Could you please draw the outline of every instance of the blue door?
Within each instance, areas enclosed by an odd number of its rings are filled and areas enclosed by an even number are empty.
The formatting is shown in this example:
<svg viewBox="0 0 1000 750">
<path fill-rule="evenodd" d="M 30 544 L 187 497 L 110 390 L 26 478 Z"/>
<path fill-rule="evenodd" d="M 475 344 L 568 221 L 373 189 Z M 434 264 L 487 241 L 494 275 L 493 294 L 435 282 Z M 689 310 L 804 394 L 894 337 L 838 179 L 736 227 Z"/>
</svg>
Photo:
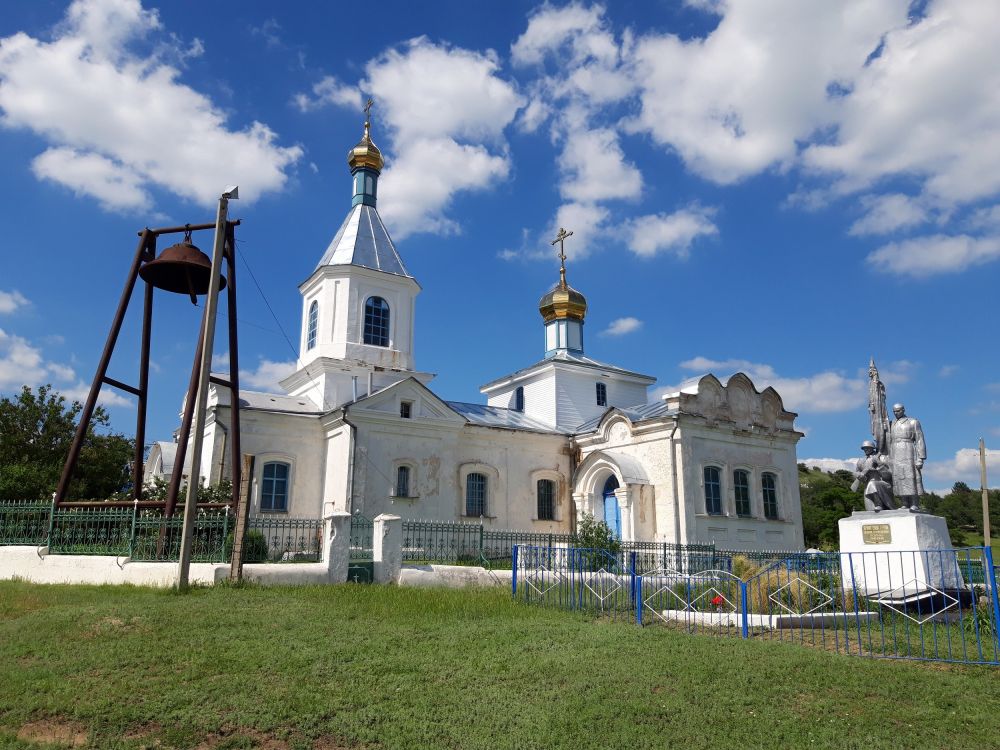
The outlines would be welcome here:
<svg viewBox="0 0 1000 750">
<path fill-rule="evenodd" d="M 617 539 L 621 539 L 621 523 L 620 508 L 614 491 L 620 486 L 616 478 L 613 474 L 608 479 L 604 487 L 603 493 L 604 505 L 604 521 Z"/>
</svg>

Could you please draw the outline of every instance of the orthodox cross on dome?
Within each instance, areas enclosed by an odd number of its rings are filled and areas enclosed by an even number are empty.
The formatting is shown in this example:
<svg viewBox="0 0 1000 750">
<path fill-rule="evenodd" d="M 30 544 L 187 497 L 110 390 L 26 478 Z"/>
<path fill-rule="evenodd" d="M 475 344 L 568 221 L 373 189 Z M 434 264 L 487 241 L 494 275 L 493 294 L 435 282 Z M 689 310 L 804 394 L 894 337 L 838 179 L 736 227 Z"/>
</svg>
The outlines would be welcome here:
<svg viewBox="0 0 1000 750">
<path fill-rule="evenodd" d="M 566 278 L 565 263 L 566 255 L 564 249 L 564 240 L 573 235 L 573 231 L 567 231 L 561 227 L 555 239 L 551 241 L 552 246 L 559 242 L 560 248 L 558 256 L 561 262 L 560 273 L 560 286 L 565 287 L 566 285 Z"/>
<path fill-rule="evenodd" d="M 369 97 L 363 109 L 365 113 L 366 117 L 366 123 L 370 121 L 370 110 L 374 103 L 373 99 Z"/>
</svg>

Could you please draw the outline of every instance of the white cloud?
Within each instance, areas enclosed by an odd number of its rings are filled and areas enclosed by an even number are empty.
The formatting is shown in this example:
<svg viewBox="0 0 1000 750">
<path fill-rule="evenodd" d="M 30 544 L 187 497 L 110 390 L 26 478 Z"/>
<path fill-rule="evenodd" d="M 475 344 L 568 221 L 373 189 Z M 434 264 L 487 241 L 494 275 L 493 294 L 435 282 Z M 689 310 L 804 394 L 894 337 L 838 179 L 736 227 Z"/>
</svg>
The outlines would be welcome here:
<svg viewBox="0 0 1000 750">
<path fill-rule="evenodd" d="M 635 331 L 642 327 L 644 322 L 634 317 L 624 317 L 613 320 L 609 325 L 600 335 L 605 336 L 621 336 Z"/>
<path fill-rule="evenodd" d="M 943 365 L 939 370 L 937 375 L 941 378 L 948 378 L 955 374 L 955 373 L 959 371 L 960 367 L 959 365 L 949 364 L 951 365 Z"/>
<path fill-rule="evenodd" d="M 565 178 L 559 187 L 562 198 L 577 202 L 593 202 L 617 198 L 634 198 L 640 194 L 642 187 L 642 177 L 638 170 L 626 161 L 615 132 L 609 129 L 595 129 L 569 132 L 558 164 Z"/>
<path fill-rule="evenodd" d="M 503 132 L 514 119 L 522 101 L 514 85 L 500 78 L 496 55 L 435 44 L 422 37 L 389 50 L 367 64 L 363 88 L 372 92 L 377 106 L 376 128 L 379 116 L 386 123 L 396 157 L 390 160 L 380 183 L 382 214 L 398 238 L 414 232 L 454 232 L 459 225 L 445 213 L 456 192 L 486 188 L 507 177 L 511 167 Z"/>
<path fill-rule="evenodd" d="M 1000 237 L 977 238 L 965 234 L 952 236 L 937 234 L 886 244 L 867 255 L 868 262 L 878 270 L 900 275 L 920 278 L 943 273 L 953 273 L 997 259 L 1000 255 Z"/>
<path fill-rule="evenodd" d="M 923 223 L 927 217 L 926 211 L 911 197 L 901 194 L 874 195 L 862 197 L 861 203 L 867 212 L 852 225 L 849 231 L 850 235 L 872 235 L 887 234 L 902 229 L 907 229 Z"/>
<path fill-rule="evenodd" d="M 27 298 L 22 295 L 19 291 L 15 290 L 8 292 L 0 290 L 0 314 L 8 314 L 13 312 L 30 304 Z"/>
<path fill-rule="evenodd" d="M 329 105 L 361 109 L 361 94 L 357 87 L 343 83 L 333 76 L 325 76 L 320 81 L 313 85 L 311 94 L 299 92 L 293 98 L 293 102 L 301 112 L 311 112 Z"/>
<path fill-rule="evenodd" d="M 964 448 L 955 452 L 952 458 L 939 461 L 926 461 L 923 471 L 923 476 L 925 487 L 931 482 L 935 482 L 950 489 L 951 485 L 958 481 L 963 481 L 973 487 L 978 487 L 980 483 L 980 457 L 978 448 Z M 1000 475 L 1000 450 L 986 449 L 986 460 L 988 475 L 992 484 L 996 485 L 996 477 Z"/>
<path fill-rule="evenodd" d="M 140 209 L 153 203 L 151 196 L 143 187 L 144 179 L 128 167 L 92 152 L 79 152 L 73 148 L 49 148 L 34 159 L 31 166 L 36 177 L 64 185 L 80 196 L 89 195 L 97 199 L 103 208 L 107 211 Z"/>
<path fill-rule="evenodd" d="M 978 229 L 1000 229 L 1000 205 L 995 205 L 990 207 L 980 208 L 973 212 L 969 219 L 968 223 L 971 228 Z"/>
<path fill-rule="evenodd" d="M 718 183 L 731 183 L 766 169 L 796 163 L 800 143 L 830 122 L 837 109 L 827 90 L 832 82 L 849 88 L 886 30 L 906 24 L 909 0 L 887 0 L 878 3 L 789 0 L 736 0 L 711 6 L 724 13 L 716 28 L 705 37 L 683 40 L 672 34 L 650 34 L 640 38 L 630 59 L 640 91 L 641 112 L 629 127 L 650 134 L 655 141 L 676 150 L 691 170 Z"/>
<path fill-rule="evenodd" d="M 576 260 L 581 259 L 589 255 L 591 249 L 601 237 L 604 231 L 609 212 L 606 208 L 595 204 L 579 203 L 567 203 L 559 207 L 555 218 L 554 225 L 550 230 L 549 238 L 555 237 L 559 229 L 564 227 L 573 232 L 573 237 L 566 242 L 567 257 Z"/>
<path fill-rule="evenodd" d="M 133 210 L 150 203 L 150 190 L 155 187 L 202 204 L 211 204 L 227 184 L 239 183 L 244 201 L 282 188 L 287 180 L 286 170 L 300 158 L 301 148 L 276 146 L 276 134 L 263 123 L 255 122 L 238 131 L 226 127 L 227 115 L 206 96 L 179 82 L 180 70 L 164 61 L 197 54 L 200 43 L 184 51 L 170 34 L 155 52 L 146 57 L 129 51 L 131 43 L 162 28 L 156 11 L 145 11 L 137 0 L 75 0 L 49 42 L 20 33 L 0 39 L 0 121 L 5 127 L 29 129 L 46 139 L 53 148 L 34 161 L 35 174 L 97 198 L 104 207 Z"/>
<path fill-rule="evenodd" d="M 819 458 L 805 458 L 798 461 L 810 468 L 816 467 L 824 471 L 833 472 L 840 470 L 855 471 L 857 459 Z"/>
<path fill-rule="evenodd" d="M 661 252 L 670 252 L 685 259 L 689 254 L 692 243 L 699 237 L 718 235 L 718 229 L 711 219 L 715 212 L 714 209 L 694 206 L 679 210 L 671 214 L 657 214 L 638 217 L 629 221 L 625 227 L 628 238 L 629 248 L 637 255 L 644 257 L 651 257 Z"/>
<path fill-rule="evenodd" d="M 296 362 L 293 360 L 285 362 L 277 361 L 261 358 L 255 370 L 240 370 L 240 378 L 241 386 L 246 386 L 252 388 L 258 388 L 270 392 L 282 392 L 278 383 L 296 370 Z M 228 354 L 225 358 L 228 362 Z"/>
<path fill-rule="evenodd" d="M 41 349 L 35 346 L 25 338 L 0 329 L 0 392 L 19 391 L 23 385 L 34 387 L 52 382 L 58 391 L 69 400 L 85 401 L 90 387 L 78 378 L 73 368 L 63 364 L 46 360 Z M 132 406 L 132 401 L 107 387 L 103 387 L 97 402 L 107 406 Z"/>
<path fill-rule="evenodd" d="M 770 365 L 738 359 L 715 360 L 700 356 L 680 363 L 681 368 L 698 372 L 712 372 L 718 377 L 741 371 L 749 376 L 759 391 L 770 385 L 779 393 L 786 408 L 792 411 L 814 413 L 847 411 L 863 405 L 867 402 L 867 378 L 848 378 L 839 372 L 827 371 L 804 377 L 795 378 L 780 376 Z"/>
<path fill-rule="evenodd" d="M 511 47 L 512 62 L 517 65 L 536 65 L 542 63 L 547 55 L 568 46 L 570 50 L 570 63 L 579 62 L 591 57 L 606 61 L 616 59 L 617 51 L 603 20 L 604 8 L 598 5 L 587 8 L 576 2 L 560 8 L 544 5 L 531 15 L 527 28 Z"/>
<path fill-rule="evenodd" d="M 938 0 L 927 4 L 926 15 L 916 23 L 874 26 L 886 30 L 881 53 L 853 76 L 851 93 L 835 101 L 836 135 L 832 142 L 812 145 L 803 154 L 807 165 L 838 175 L 853 187 L 863 187 L 887 176 L 902 175 L 920 180 L 925 198 L 946 205 L 975 200 L 993 195 L 1000 189 L 1000 149 L 996 149 L 996 134 L 1000 129 L 1000 68 L 997 64 L 997 51 L 1000 47 L 1000 4 L 988 1 Z M 875 3 L 872 8 L 889 4 Z"/>
</svg>

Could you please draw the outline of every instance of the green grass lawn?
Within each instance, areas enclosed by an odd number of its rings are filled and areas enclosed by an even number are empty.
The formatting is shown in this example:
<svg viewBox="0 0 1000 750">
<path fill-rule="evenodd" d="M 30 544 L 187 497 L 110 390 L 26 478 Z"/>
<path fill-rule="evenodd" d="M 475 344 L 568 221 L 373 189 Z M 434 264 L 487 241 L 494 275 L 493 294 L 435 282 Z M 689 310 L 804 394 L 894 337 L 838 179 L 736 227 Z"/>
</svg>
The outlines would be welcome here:
<svg viewBox="0 0 1000 750">
<path fill-rule="evenodd" d="M 45 740 L 112 748 L 168 747 L 239 748 L 564 748 L 997 747 L 1000 741 L 1000 669 L 919 664 L 847 657 L 792 644 L 694 636 L 661 628 L 609 622 L 513 603 L 505 591 L 444 591 L 365 586 L 199 589 L 186 595 L 136 588 L 39 586 L 0 581 L 0 747 L 39 748 Z"/>
</svg>

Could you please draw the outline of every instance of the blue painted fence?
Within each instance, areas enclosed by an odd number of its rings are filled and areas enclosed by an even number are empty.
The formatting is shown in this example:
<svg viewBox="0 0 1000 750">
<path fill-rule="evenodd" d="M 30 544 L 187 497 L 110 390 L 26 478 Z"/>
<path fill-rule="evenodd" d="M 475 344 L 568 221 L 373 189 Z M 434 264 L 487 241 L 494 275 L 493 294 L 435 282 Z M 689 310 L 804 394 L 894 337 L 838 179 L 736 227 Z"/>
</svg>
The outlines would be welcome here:
<svg viewBox="0 0 1000 750">
<path fill-rule="evenodd" d="M 787 641 L 834 652 L 859 656 L 1000 665 L 1000 607 L 996 573 L 990 548 L 947 549 L 918 552 L 888 552 L 797 554 L 757 566 L 745 558 L 736 565 L 743 577 L 733 573 L 732 558 L 715 570 L 673 565 L 650 570 L 637 563 L 637 552 L 612 554 L 603 550 L 516 547 L 511 588 L 516 600 L 650 626 L 670 627 L 692 633 Z"/>
</svg>

